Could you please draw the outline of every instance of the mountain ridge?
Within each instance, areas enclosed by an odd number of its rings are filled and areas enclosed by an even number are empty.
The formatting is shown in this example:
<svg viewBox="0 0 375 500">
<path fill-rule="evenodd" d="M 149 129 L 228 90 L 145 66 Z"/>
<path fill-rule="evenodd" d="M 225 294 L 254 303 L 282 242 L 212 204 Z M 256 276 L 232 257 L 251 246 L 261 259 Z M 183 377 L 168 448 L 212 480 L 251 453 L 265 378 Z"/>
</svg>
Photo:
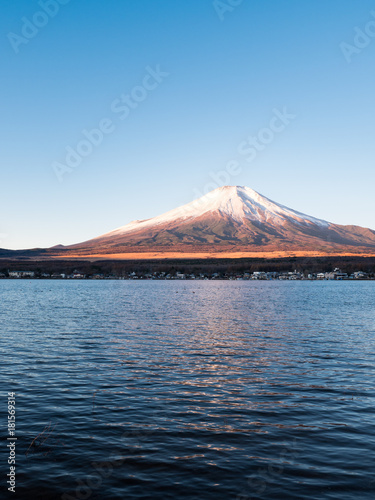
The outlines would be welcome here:
<svg viewBox="0 0 375 500">
<path fill-rule="evenodd" d="M 158 258 L 168 255 L 179 257 L 198 255 L 214 257 L 236 255 L 287 254 L 311 255 L 314 251 L 318 255 L 375 255 L 375 230 L 352 225 L 348 226 L 336 224 L 307 215 L 278 203 L 245 186 L 223 186 L 187 204 L 150 219 L 134 221 L 90 240 L 64 247 L 60 245 L 39 251 L 42 258 L 129 258 L 143 258 L 148 255 Z"/>
<path fill-rule="evenodd" d="M 118 252 L 135 251 L 202 251 L 210 252 L 221 251 L 278 251 L 298 251 L 306 249 L 311 250 L 312 245 L 320 251 L 337 249 L 341 246 L 362 247 L 371 247 L 375 253 L 375 231 L 357 226 L 342 226 L 304 214 L 273 201 L 245 186 L 222 186 L 194 201 L 153 218 L 140 221 L 134 221 L 86 242 L 66 247 L 73 251 Z"/>
<path fill-rule="evenodd" d="M 167 222 L 172 220 L 196 218 L 208 212 L 220 211 L 224 214 L 231 215 L 233 219 L 240 221 L 246 218 L 250 220 L 259 220 L 259 211 L 258 217 L 254 216 L 257 206 L 275 216 L 282 213 L 305 219 L 319 224 L 326 225 L 330 223 L 293 210 L 283 205 L 276 203 L 253 190 L 245 186 L 224 186 L 214 190 L 198 199 L 187 204 L 167 212 L 159 216 L 140 221 L 134 221 L 104 235 L 121 234 L 163 222 Z M 245 205 L 252 213 L 253 217 L 250 216 L 249 210 L 241 213 L 241 208 Z"/>
</svg>

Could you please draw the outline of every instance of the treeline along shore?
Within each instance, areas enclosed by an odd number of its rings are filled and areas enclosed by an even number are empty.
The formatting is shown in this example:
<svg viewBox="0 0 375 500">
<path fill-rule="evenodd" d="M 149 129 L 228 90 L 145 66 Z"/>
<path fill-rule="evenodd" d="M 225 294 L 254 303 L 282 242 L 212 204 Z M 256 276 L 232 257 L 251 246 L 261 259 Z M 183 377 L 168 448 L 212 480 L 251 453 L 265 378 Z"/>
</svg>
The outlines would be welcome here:
<svg viewBox="0 0 375 500">
<path fill-rule="evenodd" d="M 227 279 L 235 277 L 253 277 L 254 273 L 268 273 L 268 277 L 284 275 L 291 273 L 302 278 L 314 278 L 331 273 L 336 269 L 349 278 L 361 272 L 360 278 L 375 279 L 375 257 L 331 257 L 298 257 L 274 259 L 255 258 L 233 259 L 197 259 L 149 260 L 113 260 L 92 262 L 75 260 L 76 261 L 52 260 L 37 261 L 29 260 L 0 260 L 0 278 L 16 277 L 31 277 L 31 272 L 35 278 L 70 277 L 91 279 L 96 278 L 153 278 L 182 277 Z M 16 272 L 27 273 L 23 276 L 16 276 Z"/>
</svg>

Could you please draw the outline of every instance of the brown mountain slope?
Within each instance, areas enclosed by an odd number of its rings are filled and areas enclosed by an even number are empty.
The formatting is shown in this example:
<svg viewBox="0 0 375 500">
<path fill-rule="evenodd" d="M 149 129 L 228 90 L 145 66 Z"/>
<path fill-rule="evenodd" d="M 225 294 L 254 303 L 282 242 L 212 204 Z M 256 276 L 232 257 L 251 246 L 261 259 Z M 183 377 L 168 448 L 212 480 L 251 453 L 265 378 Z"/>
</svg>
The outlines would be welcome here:
<svg viewBox="0 0 375 500">
<path fill-rule="evenodd" d="M 202 198 L 152 219 L 133 222 L 101 236 L 85 242 L 65 247 L 59 246 L 48 249 L 24 252 L 26 258 L 65 258 L 69 259 L 124 258 L 227 257 L 233 257 L 309 255 L 375 255 L 375 231 L 357 226 L 338 225 L 306 215 L 272 201 L 247 187 L 227 186 L 215 190 Z"/>
<path fill-rule="evenodd" d="M 209 196 L 163 215 L 146 221 L 137 221 L 92 240 L 65 248 L 63 254 L 80 256 L 125 254 L 134 253 L 168 253 L 189 254 L 200 253 L 219 254 L 223 253 L 302 252 L 325 254 L 333 254 L 358 253 L 375 254 L 375 231 L 357 226 L 344 226 L 334 224 L 307 216 L 271 201 L 248 188 L 232 187 L 224 187 L 216 190 Z"/>
</svg>

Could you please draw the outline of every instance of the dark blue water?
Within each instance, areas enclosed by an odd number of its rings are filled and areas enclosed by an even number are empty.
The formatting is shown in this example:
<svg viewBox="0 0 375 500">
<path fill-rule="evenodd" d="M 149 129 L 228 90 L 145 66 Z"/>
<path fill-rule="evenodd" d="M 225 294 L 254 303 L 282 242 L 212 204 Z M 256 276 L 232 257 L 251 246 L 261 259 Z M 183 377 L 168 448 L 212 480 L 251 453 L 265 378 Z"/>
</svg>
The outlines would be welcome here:
<svg viewBox="0 0 375 500">
<path fill-rule="evenodd" d="M 0 317 L 1 389 L 0 416 L 2 439 L 0 498 L 90 499 L 287 499 L 367 500 L 375 498 L 375 282 L 236 282 L 28 281 L 1 280 L 0 285 Z M 16 391 L 17 456 L 16 494 L 8 493 L 5 482 L 7 470 L 7 392 Z"/>
</svg>

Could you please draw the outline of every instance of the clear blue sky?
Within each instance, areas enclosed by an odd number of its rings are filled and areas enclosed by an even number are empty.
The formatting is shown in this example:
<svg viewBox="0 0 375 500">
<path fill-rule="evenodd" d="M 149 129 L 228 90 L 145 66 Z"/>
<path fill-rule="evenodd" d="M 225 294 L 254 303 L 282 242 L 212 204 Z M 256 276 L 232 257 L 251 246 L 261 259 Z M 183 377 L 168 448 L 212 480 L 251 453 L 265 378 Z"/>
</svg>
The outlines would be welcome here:
<svg viewBox="0 0 375 500">
<path fill-rule="evenodd" d="M 242 171 L 223 183 L 249 186 L 272 199 L 300 211 L 341 224 L 357 224 L 375 229 L 374 165 L 375 151 L 375 38 L 355 42 L 363 45 L 346 60 L 340 43 L 354 44 L 355 27 L 363 29 L 373 20 L 374 0 L 244 0 L 220 13 L 220 8 L 232 0 L 223 0 L 221 5 L 209 0 L 70 0 L 53 16 L 39 13 L 43 10 L 37 0 L 3 0 L 0 7 L 1 145 L 0 248 L 32 248 L 80 242 L 135 220 L 149 218 L 192 200 L 211 182 L 210 173 L 224 170 L 229 161 L 236 160 Z M 102 142 L 71 171 L 64 173 L 60 183 L 52 167 L 55 161 L 65 165 L 66 147 L 74 148 L 85 138 L 82 131 L 97 128 L 104 119 L 112 120 Z M 240 144 L 259 133 L 269 141 L 250 163 L 238 150 Z M 262 129 L 269 126 L 276 110 L 285 109 L 296 117 L 271 139 Z M 139 99 L 128 112 L 118 112 L 120 99 L 130 94 Z M 147 73 L 158 69 L 169 76 L 147 81 L 148 90 L 141 90 Z M 40 28 L 25 24 L 26 20 L 39 24 Z"/>
</svg>

